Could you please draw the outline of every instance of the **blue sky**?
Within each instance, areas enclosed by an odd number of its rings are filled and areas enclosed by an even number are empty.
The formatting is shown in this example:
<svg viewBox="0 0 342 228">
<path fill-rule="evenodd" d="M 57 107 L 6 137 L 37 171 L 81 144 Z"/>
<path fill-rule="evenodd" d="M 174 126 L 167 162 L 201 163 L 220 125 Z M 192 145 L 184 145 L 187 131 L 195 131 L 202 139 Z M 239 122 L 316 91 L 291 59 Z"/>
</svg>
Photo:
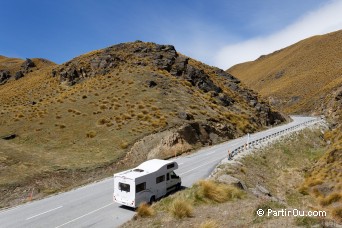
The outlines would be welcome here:
<svg viewBox="0 0 342 228">
<path fill-rule="evenodd" d="M 0 55 L 24 58 L 40 57 L 49 59 L 57 63 L 62 63 L 84 53 L 119 43 L 138 40 L 175 45 L 177 51 L 204 62 L 208 64 L 218 66 L 225 69 L 236 63 L 254 59 L 262 54 L 266 54 L 309 36 L 337 30 L 342 28 L 342 13 L 342 4 L 342 0 L 289 0 L 285 1 L 275 0 L 265 0 L 261 1 L 249 0 L 230 1 L 216 0 L 191 0 L 187 1 L 167 0 L 71 0 L 46 1 L 40 0 L 0 0 L 1 17 L 0 30 Z M 315 22 L 316 17 L 321 19 Z"/>
</svg>

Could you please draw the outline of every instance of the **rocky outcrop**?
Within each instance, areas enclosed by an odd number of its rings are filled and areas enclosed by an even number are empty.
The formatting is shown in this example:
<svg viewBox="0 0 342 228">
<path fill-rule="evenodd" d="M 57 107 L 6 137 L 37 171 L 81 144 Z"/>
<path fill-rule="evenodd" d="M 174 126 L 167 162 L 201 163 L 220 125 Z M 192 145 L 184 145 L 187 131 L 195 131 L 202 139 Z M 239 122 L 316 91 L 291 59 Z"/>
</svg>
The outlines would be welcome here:
<svg viewBox="0 0 342 228">
<path fill-rule="evenodd" d="M 35 67 L 36 66 L 35 64 L 31 59 L 27 58 L 26 59 L 22 65 L 21 66 L 22 71 L 27 73 L 28 72 L 32 69 L 31 68 Z"/>
<path fill-rule="evenodd" d="M 17 137 L 17 134 L 12 133 L 12 134 L 5 135 L 0 137 L 1 139 L 5 140 L 9 140 L 13 139 Z"/>
<path fill-rule="evenodd" d="M 338 127 L 342 127 L 341 121 L 342 119 L 342 85 L 334 90 L 325 97 L 325 102 L 320 101 L 321 105 L 320 110 L 321 108 L 320 113 L 323 113 L 330 121 L 333 128 Z"/>
<path fill-rule="evenodd" d="M 185 120 L 193 120 L 194 118 L 192 114 L 184 112 L 179 112 L 178 115 L 179 118 Z"/>
<path fill-rule="evenodd" d="M 253 107 L 258 115 L 256 118 L 261 119 L 261 125 L 271 125 L 279 123 L 286 119 L 280 114 L 272 111 L 266 103 L 260 102 L 256 94 L 252 91 L 245 88 L 240 85 L 240 81 L 232 75 L 218 68 L 213 67 L 211 68 L 207 67 L 203 64 L 198 65 L 191 62 L 189 58 L 178 53 L 172 45 L 160 45 L 153 43 L 146 43 L 139 41 L 131 43 L 125 43 L 112 46 L 104 49 L 92 55 L 90 54 L 85 58 L 78 57 L 56 68 L 52 71 L 52 75 L 59 78 L 61 83 L 65 83 L 71 86 L 89 77 L 108 74 L 116 68 L 122 67 L 135 69 L 148 66 L 148 69 L 158 70 L 158 75 L 163 76 L 168 73 L 172 76 L 188 82 L 187 84 L 209 94 L 214 103 L 219 104 L 225 107 L 233 106 L 237 99 L 242 99 L 248 104 Z M 162 82 L 154 80 L 148 80 L 146 85 L 150 88 L 156 87 L 160 89 L 167 88 Z M 222 77 L 224 85 L 218 83 L 217 77 Z M 234 96 L 225 92 L 227 87 L 233 92 Z M 190 119 L 190 117 L 181 116 L 182 119 Z"/>
<path fill-rule="evenodd" d="M 244 181 L 238 179 L 230 175 L 225 174 L 220 176 L 217 179 L 217 181 L 225 184 L 232 185 L 233 185 L 243 190 L 247 191 L 248 189 L 245 183 L 244 182 Z"/>
<path fill-rule="evenodd" d="M 31 60 L 31 59 L 27 58 L 26 59 L 22 64 L 20 70 L 15 73 L 15 80 L 18 80 L 26 75 L 27 73 L 32 72 L 34 67 L 36 67 L 35 63 Z"/>
<path fill-rule="evenodd" d="M 16 80 L 18 80 L 23 77 L 28 73 L 33 71 L 32 67 L 33 68 L 36 67 L 35 63 L 30 59 L 27 58 L 21 65 L 20 68 L 17 68 L 18 71 L 16 71 L 13 77 Z M 12 77 L 11 73 L 7 70 L 0 70 L 0 85 L 4 84 Z M 18 70 L 19 69 L 21 70 Z"/>
<path fill-rule="evenodd" d="M 191 122 L 183 125 L 177 128 L 171 129 L 161 132 L 149 135 L 143 138 L 135 143 L 122 161 L 123 163 L 127 160 L 134 163 L 138 163 L 147 159 L 159 158 L 163 159 L 179 155 L 204 145 L 210 145 L 228 139 L 234 138 L 234 130 L 229 126 L 221 126 L 220 124 Z"/>
<path fill-rule="evenodd" d="M 240 80 L 235 77 L 227 72 L 226 72 L 223 70 L 215 67 L 215 73 L 218 75 L 227 79 L 234 84 L 239 84 L 240 82 Z"/>
<path fill-rule="evenodd" d="M 1 71 L 0 72 L 0 85 L 6 83 L 7 81 L 11 76 L 9 71 L 3 70 Z"/>
<path fill-rule="evenodd" d="M 19 80 L 20 78 L 24 77 L 24 73 L 21 71 L 17 71 L 19 72 L 16 72 L 15 76 L 15 80 Z"/>
<path fill-rule="evenodd" d="M 86 62 L 82 62 L 75 59 L 53 70 L 52 73 L 53 77 L 59 76 L 61 82 L 65 82 L 70 85 L 73 85 L 88 77 L 91 77 L 97 75 L 103 75 L 109 73 L 113 68 L 117 67 L 122 63 L 126 63 L 128 62 L 133 65 L 150 65 L 160 70 L 167 70 L 172 76 L 181 77 L 205 92 L 213 91 L 217 94 L 222 92 L 222 88 L 216 85 L 204 71 L 196 68 L 188 63 L 189 62 L 189 58 L 178 54 L 173 45 L 161 45 L 149 43 L 137 42 L 134 43 L 118 44 L 105 49 L 99 54 L 91 58 Z M 233 83 L 239 83 L 238 79 L 220 69 L 216 68 L 215 70 L 220 76 L 225 77 Z M 228 105 L 231 101 L 223 98 L 223 102 Z M 123 52 L 126 53 L 125 56 L 119 55 Z"/>
</svg>

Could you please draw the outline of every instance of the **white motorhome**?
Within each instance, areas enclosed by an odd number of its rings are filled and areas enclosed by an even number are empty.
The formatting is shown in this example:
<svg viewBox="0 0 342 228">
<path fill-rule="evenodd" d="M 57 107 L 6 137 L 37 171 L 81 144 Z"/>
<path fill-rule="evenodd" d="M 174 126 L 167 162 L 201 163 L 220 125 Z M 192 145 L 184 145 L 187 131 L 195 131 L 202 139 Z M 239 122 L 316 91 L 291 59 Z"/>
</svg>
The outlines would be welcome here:
<svg viewBox="0 0 342 228">
<path fill-rule="evenodd" d="M 114 174 L 114 186 L 113 201 L 130 207 L 136 208 L 143 202 L 147 202 L 151 203 L 161 197 L 174 190 L 180 189 L 181 185 L 181 178 L 174 173 L 178 166 L 177 162 L 157 159 L 153 159 L 145 162 L 133 169 Z"/>
</svg>

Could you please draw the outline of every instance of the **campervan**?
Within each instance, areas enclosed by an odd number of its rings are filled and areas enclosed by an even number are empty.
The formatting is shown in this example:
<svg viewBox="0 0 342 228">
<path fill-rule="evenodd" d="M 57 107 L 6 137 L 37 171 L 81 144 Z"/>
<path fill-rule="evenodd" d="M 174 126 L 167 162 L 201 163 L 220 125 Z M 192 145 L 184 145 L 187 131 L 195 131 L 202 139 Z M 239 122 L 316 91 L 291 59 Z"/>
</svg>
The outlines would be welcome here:
<svg viewBox="0 0 342 228">
<path fill-rule="evenodd" d="M 173 172 L 178 168 L 178 162 L 158 159 L 153 159 L 144 162 L 137 167 L 129 170 L 114 174 L 114 186 L 113 201 L 123 205 L 135 208 L 139 206 L 143 202 L 151 203 L 156 200 L 175 190 L 180 189 L 181 185 L 181 178 Z"/>
</svg>

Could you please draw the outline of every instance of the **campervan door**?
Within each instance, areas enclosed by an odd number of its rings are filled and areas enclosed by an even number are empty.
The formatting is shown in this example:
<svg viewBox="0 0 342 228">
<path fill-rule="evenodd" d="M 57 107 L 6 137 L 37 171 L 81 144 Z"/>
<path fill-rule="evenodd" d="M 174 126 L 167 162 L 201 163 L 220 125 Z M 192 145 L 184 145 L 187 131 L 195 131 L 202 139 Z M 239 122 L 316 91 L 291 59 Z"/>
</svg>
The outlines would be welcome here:
<svg viewBox="0 0 342 228">
<path fill-rule="evenodd" d="M 135 202 L 135 206 L 133 207 L 137 207 L 143 202 L 150 202 L 151 197 L 153 194 L 151 191 L 150 187 L 152 183 L 151 174 L 147 175 L 145 175 L 135 179 L 135 190 L 134 194 Z"/>
</svg>

